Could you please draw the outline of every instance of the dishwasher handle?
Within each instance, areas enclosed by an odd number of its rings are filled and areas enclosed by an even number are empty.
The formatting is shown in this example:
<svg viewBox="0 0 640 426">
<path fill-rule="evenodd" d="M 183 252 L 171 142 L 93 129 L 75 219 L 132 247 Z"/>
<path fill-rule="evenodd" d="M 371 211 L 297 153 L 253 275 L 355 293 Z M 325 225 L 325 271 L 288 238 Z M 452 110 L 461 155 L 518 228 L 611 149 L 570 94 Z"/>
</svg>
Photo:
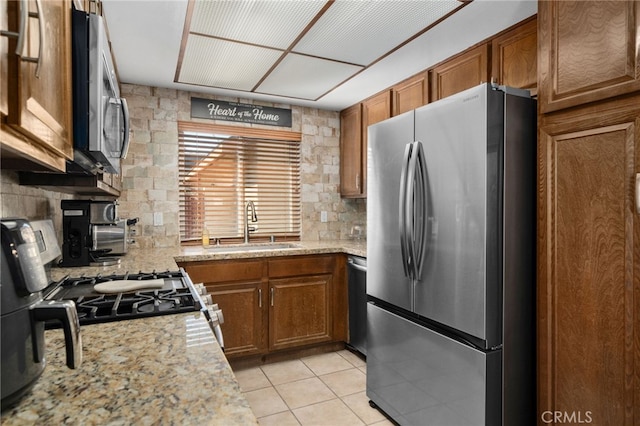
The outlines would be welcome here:
<svg viewBox="0 0 640 426">
<path fill-rule="evenodd" d="M 363 265 L 359 263 L 357 263 L 351 258 L 350 257 L 347 261 L 349 267 L 353 267 L 355 269 L 363 272 L 367 272 L 367 269 L 366 264 Z"/>
</svg>

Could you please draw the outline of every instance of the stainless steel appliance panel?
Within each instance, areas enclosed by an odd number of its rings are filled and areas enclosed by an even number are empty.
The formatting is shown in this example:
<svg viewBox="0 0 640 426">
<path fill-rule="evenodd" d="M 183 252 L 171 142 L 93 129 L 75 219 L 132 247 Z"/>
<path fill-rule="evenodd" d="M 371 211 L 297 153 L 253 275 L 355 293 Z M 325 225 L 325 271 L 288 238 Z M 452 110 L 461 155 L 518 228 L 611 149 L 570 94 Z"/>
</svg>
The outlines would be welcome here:
<svg viewBox="0 0 640 426">
<path fill-rule="evenodd" d="M 111 225 L 91 225 L 91 232 L 93 241 L 92 250 L 95 251 L 99 251 L 103 250 L 110 255 L 118 255 L 127 253 L 127 220 L 118 220 L 117 222 Z"/>
<path fill-rule="evenodd" d="M 356 256 L 350 256 L 348 259 L 348 286 L 349 308 L 349 346 L 350 346 L 366 356 L 367 352 L 366 343 L 366 318 L 367 302 L 366 295 L 367 263 L 366 259 Z"/>
<path fill-rule="evenodd" d="M 404 273 L 398 221 L 399 209 L 399 190 L 405 147 L 415 139 L 413 127 L 414 113 L 410 111 L 369 127 L 368 132 L 367 220 L 367 260 L 369 265 L 375 265 L 375 272 L 367 275 L 367 294 L 384 300 L 406 309 L 412 309 L 412 290 L 411 279 Z"/>
<path fill-rule="evenodd" d="M 501 401 L 500 378 L 501 351 L 482 352 L 432 331 L 369 302 L 367 306 L 368 353 L 367 358 L 367 396 L 396 421 L 402 425 L 438 426 L 447 425 L 463 426 L 484 424 L 491 425 L 500 424 Z"/>
<path fill-rule="evenodd" d="M 499 207 L 497 193 L 502 190 L 496 176 L 498 166 L 496 146 L 502 143 L 502 126 L 503 114 L 495 107 L 502 108 L 502 93 L 493 91 L 483 85 L 416 110 L 415 138 L 423 143 L 425 153 L 429 208 L 426 234 L 428 239 L 422 274 L 416 286 L 416 313 L 483 340 L 491 333 L 492 344 L 499 343 L 497 317 L 491 314 L 498 305 L 495 299 L 500 285 L 496 268 L 498 232 L 495 221 Z"/>
</svg>

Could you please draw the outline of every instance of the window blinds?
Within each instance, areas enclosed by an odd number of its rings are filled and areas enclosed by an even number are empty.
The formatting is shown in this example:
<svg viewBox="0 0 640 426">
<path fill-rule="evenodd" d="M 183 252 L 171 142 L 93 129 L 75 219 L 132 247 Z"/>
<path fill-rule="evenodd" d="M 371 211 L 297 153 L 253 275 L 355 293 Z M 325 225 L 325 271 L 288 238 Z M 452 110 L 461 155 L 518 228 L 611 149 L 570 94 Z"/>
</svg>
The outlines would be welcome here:
<svg viewBox="0 0 640 426">
<path fill-rule="evenodd" d="M 243 238 L 247 202 L 251 200 L 255 204 L 258 222 L 249 224 L 257 229 L 251 237 L 266 237 L 275 236 L 279 238 L 300 239 L 300 133 L 287 132 L 194 123 L 179 122 L 180 237 L 183 242 L 200 240 L 203 229 L 207 229 L 211 238 Z"/>
</svg>

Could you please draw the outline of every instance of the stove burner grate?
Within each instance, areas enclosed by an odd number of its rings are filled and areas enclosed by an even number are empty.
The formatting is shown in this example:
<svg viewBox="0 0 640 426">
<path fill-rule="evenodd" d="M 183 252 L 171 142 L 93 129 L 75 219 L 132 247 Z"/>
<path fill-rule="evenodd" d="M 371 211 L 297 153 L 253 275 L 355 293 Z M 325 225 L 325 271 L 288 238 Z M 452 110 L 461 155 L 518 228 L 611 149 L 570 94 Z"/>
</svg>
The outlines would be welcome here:
<svg viewBox="0 0 640 426">
<path fill-rule="evenodd" d="M 65 299 L 74 300 L 81 325 L 115 321 L 161 315 L 188 312 L 194 312 L 200 310 L 199 304 L 186 283 L 181 272 L 158 272 L 154 271 L 149 273 L 140 272 L 136 274 L 129 274 L 104 276 L 69 278 L 55 290 L 50 292 L 52 300 L 58 300 Z M 165 286 L 158 290 L 142 290 L 129 293 L 107 294 L 96 293 L 93 289 L 94 284 L 116 280 L 147 280 L 159 278 L 165 279 Z"/>
</svg>

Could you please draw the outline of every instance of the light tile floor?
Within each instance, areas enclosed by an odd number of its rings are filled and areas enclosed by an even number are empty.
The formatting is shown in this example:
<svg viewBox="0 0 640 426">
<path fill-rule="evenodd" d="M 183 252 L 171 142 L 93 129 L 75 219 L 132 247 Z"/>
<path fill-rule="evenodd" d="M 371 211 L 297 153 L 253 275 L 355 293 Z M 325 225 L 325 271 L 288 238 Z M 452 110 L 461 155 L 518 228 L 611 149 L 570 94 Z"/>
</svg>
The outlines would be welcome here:
<svg viewBox="0 0 640 426">
<path fill-rule="evenodd" d="M 393 425 L 379 411 L 369 406 L 366 394 L 366 374 L 365 361 L 359 356 L 347 350 L 323 354 L 251 368 L 234 370 L 241 388 L 260 424 L 264 426 L 271 425 L 285 426 L 290 425 L 346 426 L 359 425 Z"/>
</svg>

